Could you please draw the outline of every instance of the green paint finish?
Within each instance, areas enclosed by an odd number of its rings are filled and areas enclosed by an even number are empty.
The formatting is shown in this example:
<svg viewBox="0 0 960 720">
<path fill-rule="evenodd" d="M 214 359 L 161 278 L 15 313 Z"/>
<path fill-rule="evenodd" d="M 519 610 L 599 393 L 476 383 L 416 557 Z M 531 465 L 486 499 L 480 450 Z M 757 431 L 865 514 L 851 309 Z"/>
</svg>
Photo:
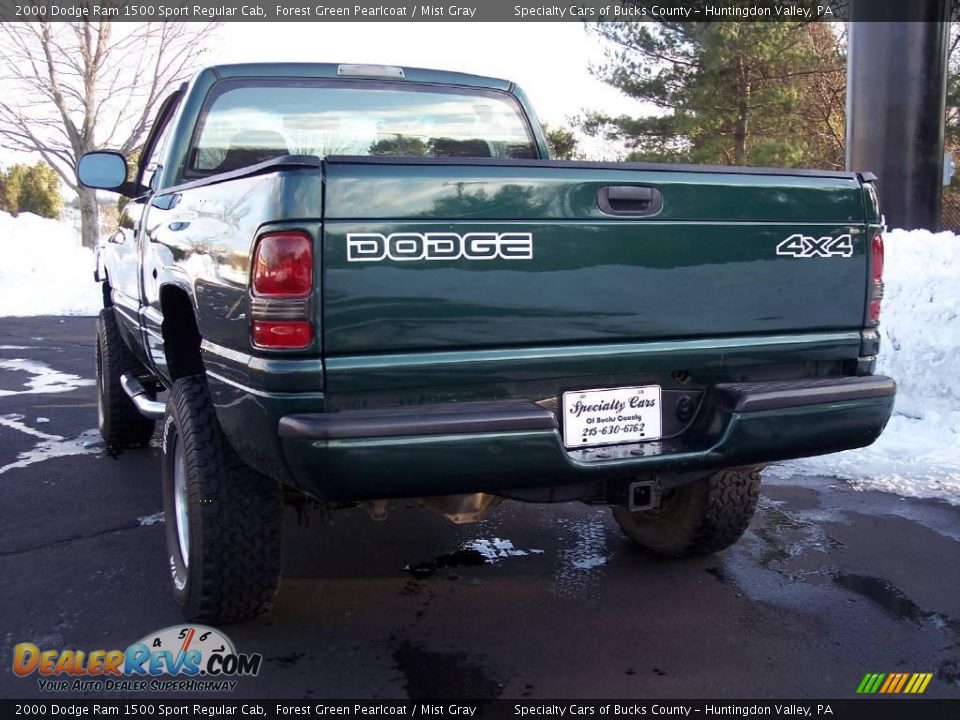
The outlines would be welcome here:
<svg viewBox="0 0 960 720">
<path fill-rule="evenodd" d="M 662 444 L 662 454 L 636 458 L 588 462 L 565 450 L 558 431 L 538 431 L 365 439 L 319 442 L 283 440 L 284 452 L 297 483 L 315 495 L 335 499 L 368 499 L 384 497 L 410 497 L 482 491 L 495 492 L 519 487 L 534 488 L 601 480 L 626 480 L 651 471 L 685 472 L 727 467 L 749 463 L 832 452 L 867 445 L 874 441 L 891 413 L 893 397 L 745 414 L 714 413 L 680 439 Z"/>
<path fill-rule="evenodd" d="M 597 191 L 606 185 L 637 184 L 657 188 L 663 195 L 663 210 L 639 222 L 690 220 L 734 222 L 863 224 L 864 216 L 862 186 L 855 178 L 756 174 L 715 171 L 682 172 L 673 170 L 666 164 L 657 169 L 632 169 L 629 163 L 618 165 L 582 163 L 549 164 L 520 162 L 513 165 L 469 165 L 378 164 L 334 162 L 327 167 L 327 218 L 366 220 L 520 220 L 590 219 L 616 223 L 638 222 L 630 217 L 605 215 L 597 205 Z"/>
<path fill-rule="evenodd" d="M 626 377 L 659 376 L 665 381 L 671 372 L 684 369 L 697 375 L 713 373 L 730 379 L 753 366 L 778 363 L 802 363 L 857 358 L 861 341 L 858 330 L 819 333 L 737 337 L 716 337 L 687 340 L 508 348 L 433 352 L 413 352 L 326 358 L 327 391 L 338 393 L 418 387 L 425 389 L 477 384 L 498 385 L 527 381 L 552 380 L 552 395 L 566 386 L 575 385 L 579 378 L 607 375 Z"/>
<path fill-rule="evenodd" d="M 363 223 L 328 221 L 325 225 L 324 264 L 324 347 L 332 355 L 402 350 L 531 345 L 798 332 L 832 329 L 859 329 L 863 325 L 866 264 L 863 229 L 839 225 L 829 226 L 758 224 L 543 222 L 391 222 Z M 531 260 L 376 262 L 347 262 L 346 250 L 348 233 L 401 233 L 446 232 L 526 232 L 532 234 L 534 250 Z M 813 236 L 851 234 L 856 248 L 852 257 L 802 258 L 777 256 L 776 245 L 794 232 Z"/>
<path fill-rule="evenodd" d="M 865 693 L 867 687 L 873 677 L 873 673 L 867 673 L 862 680 L 855 693 L 861 694 Z"/>
<path fill-rule="evenodd" d="M 209 69 L 222 78 L 242 78 L 246 77 L 267 78 L 319 78 L 334 79 L 338 78 L 339 63 L 241 63 L 237 64 L 215 66 Z M 512 88 L 512 83 L 508 80 L 456 72 L 403 66 L 404 80 L 409 82 L 428 83 L 506 90 Z M 357 78 L 354 76 L 343 76 L 350 81 Z M 378 78 L 369 78 L 376 83 Z"/>
<path fill-rule="evenodd" d="M 272 377 L 251 360 L 248 282 L 254 239 L 265 230 L 293 229 L 307 233 L 320 245 L 323 183 L 319 167 L 251 176 L 179 191 L 175 188 L 159 194 L 148 206 L 145 225 L 147 240 L 142 258 L 143 300 L 160 319 L 163 288 L 180 287 L 191 299 L 203 339 L 216 347 L 205 355 L 208 368 L 234 381 L 265 390 L 322 390 L 322 369 L 319 358 L 319 342 L 294 356 L 309 356 L 313 363 L 290 367 L 279 364 L 272 368 Z M 289 353 L 267 352 L 255 353 L 269 359 L 292 361 Z M 315 277 L 321 277 L 321 254 L 316 254 Z M 314 301 L 317 308 L 322 301 L 318 284 Z M 318 339 L 322 331 L 319 321 L 316 326 Z"/>
<path fill-rule="evenodd" d="M 472 347 L 541 345 L 857 329 L 863 326 L 867 253 L 861 184 L 853 178 L 611 169 L 533 163 L 516 166 L 442 165 L 334 162 L 327 165 L 324 235 L 324 348 L 331 356 Z M 348 255 L 348 234 L 460 234 L 479 233 L 530 233 L 533 257 L 521 259 L 398 260 L 358 261 Z M 651 218 L 604 215 L 596 204 L 599 188 L 624 184 L 650 186 L 662 192 L 663 210 Z M 797 257 L 778 254 L 778 245 L 795 234 L 817 238 L 851 235 L 851 256 Z"/>
<path fill-rule="evenodd" d="M 863 185 L 864 201 L 864 215 L 867 222 L 877 224 L 881 223 L 881 214 L 879 204 L 878 195 L 874 183 L 867 183 Z"/>
</svg>

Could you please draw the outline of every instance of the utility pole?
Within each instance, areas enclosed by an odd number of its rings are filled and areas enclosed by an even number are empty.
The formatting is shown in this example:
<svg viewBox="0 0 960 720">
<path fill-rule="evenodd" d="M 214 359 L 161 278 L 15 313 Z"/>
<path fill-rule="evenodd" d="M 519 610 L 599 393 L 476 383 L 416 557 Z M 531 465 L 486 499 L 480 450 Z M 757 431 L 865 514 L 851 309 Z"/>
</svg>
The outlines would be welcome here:
<svg viewBox="0 0 960 720">
<path fill-rule="evenodd" d="M 911 0 L 901 3 L 852 0 L 847 72 L 846 169 L 859 172 L 870 171 L 876 175 L 881 207 L 889 227 L 938 229 L 942 188 L 946 88 L 951 0 Z"/>
</svg>

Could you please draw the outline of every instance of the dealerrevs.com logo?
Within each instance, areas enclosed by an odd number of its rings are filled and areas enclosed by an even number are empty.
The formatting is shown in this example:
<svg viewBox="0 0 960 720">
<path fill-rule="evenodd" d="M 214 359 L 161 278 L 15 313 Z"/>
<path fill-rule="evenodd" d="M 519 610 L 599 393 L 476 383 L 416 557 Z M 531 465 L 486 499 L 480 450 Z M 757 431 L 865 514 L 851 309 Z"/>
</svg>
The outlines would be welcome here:
<svg viewBox="0 0 960 720">
<path fill-rule="evenodd" d="M 13 673 L 22 678 L 36 676 L 40 691 L 124 692 L 155 691 L 233 691 L 238 682 L 235 678 L 257 676 L 262 662 L 262 655 L 238 653 L 230 639 L 223 633 L 213 628 L 199 625 L 170 626 L 147 636 L 123 650 L 103 650 L 43 649 L 30 642 L 16 644 L 13 655 Z"/>
</svg>

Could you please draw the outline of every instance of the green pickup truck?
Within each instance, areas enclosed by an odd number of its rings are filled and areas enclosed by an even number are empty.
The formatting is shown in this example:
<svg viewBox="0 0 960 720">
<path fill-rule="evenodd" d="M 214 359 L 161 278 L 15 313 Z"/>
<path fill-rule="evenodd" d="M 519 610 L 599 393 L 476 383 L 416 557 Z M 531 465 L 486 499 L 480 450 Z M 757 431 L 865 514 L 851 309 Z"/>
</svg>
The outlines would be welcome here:
<svg viewBox="0 0 960 720">
<path fill-rule="evenodd" d="M 254 64 L 208 67 L 163 103 L 135 170 L 118 153 L 90 152 L 77 163 L 80 182 L 129 197 L 114 234 L 101 243 L 96 272 L 104 297 L 96 349 L 99 427 L 109 451 L 146 445 L 162 420 L 162 471 L 168 562 L 177 598 L 191 619 L 229 623 L 267 611 L 280 581 L 283 501 L 329 509 L 364 504 L 380 520 L 394 498 L 416 498 L 458 523 L 480 519 L 501 500 L 608 504 L 627 537 L 654 553 L 677 557 L 720 551 L 740 538 L 754 513 L 764 463 L 864 446 L 878 438 L 891 413 L 896 385 L 874 372 L 882 291 L 882 221 L 871 175 L 828 171 L 551 161 L 543 133 L 522 91 L 509 81 L 431 70 L 368 65 Z"/>
</svg>

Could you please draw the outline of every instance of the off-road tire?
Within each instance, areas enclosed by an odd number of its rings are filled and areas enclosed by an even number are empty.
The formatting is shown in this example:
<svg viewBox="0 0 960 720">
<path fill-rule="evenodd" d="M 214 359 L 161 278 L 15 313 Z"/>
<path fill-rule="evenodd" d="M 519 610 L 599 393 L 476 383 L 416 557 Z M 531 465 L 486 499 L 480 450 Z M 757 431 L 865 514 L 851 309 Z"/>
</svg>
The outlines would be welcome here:
<svg viewBox="0 0 960 720">
<path fill-rule="evenodd" d="M 252 618 L 269 611 L 279 583 L 281 568 L 281 527 L 282 493 L 278 483 L 247 466 L 231 447 L 218 422 L 205 376 L 192 376 L 176 380 L 170 392 L 163 431 L 162 473 L 168 565 L 171 572 L 176 598 L 189 620 L 213 623 L 232 623 Z M 189 540 L 185 564 L 178 534 L 174 477 L 178 446 L 183 453 Z"/>
<path fill-rule="evenodd" d="M 112 308 L 104 308 L 99 314 L 97 326 L 97 341 L 95 347 L 95 358 L 97 378 L 98 426 L 107 452 L 114 453 L 124 448 L 143 447 L 148 444 L 155 430 L 155 421 L 141 415 L 132 401 L 122 388 L 120 381 L 122 374 L 143 372 L 142 366 L 123 342 Z"/>
<path fill-rule="evenodd" d="M 761 480 L 759 470 L 728 469 L 717 473 L 705 479 L 683 486 L 665 494 L 657 510 L 631 512 L 624 506 L 615 507 L 613 513 L 624 534 L 642 547 L 658 555 L 669 557 L 687 557 L 711 554 L 731 546 L 741 537 L 747 528 L 756 508 Z"/>
</svg>

